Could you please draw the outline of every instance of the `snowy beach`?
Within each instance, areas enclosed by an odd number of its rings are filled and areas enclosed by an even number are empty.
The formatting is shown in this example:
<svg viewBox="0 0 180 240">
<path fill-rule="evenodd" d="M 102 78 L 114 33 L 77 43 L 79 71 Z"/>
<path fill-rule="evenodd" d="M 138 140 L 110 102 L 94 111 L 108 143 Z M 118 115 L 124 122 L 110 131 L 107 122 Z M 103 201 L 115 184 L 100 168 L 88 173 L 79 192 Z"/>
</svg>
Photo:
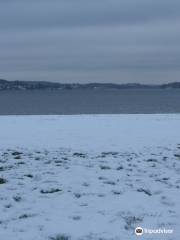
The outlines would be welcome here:
<svg viewBox="0 0 180 240">
<path fill-rule="evenodd" d="M 134 232 L 137 226 L 149 229 L 173 229 L 173 234 L 145 234 L 139 239 L 166 239 L 179 240 L 180 234 L 180 204 L 180 114 L 152 114 L 144 115 L 140 114 L 128 115 L 76 115 L 68 116 L 0 116 L 0 239 L 7 240 L 15 239 L 20 240 L 86 240 L 90 239 L 99 240 L 121 240 L 138 239 Z"/>
</svg>

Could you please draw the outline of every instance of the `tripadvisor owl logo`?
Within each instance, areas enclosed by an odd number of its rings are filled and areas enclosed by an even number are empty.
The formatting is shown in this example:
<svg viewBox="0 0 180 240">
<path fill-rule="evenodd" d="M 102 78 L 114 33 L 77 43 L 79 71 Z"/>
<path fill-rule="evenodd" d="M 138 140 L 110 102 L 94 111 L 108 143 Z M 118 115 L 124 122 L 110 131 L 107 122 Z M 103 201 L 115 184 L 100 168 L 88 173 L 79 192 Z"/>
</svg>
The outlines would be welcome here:
<svg viewBox="0 0 180 240">
<path fill-rule="evenodd" d="M 144 235 L 143 234 L 143 228 L 139 227 L 138 226 L 135 230 L 135 234 L 138 236 Z"/>
</svg>

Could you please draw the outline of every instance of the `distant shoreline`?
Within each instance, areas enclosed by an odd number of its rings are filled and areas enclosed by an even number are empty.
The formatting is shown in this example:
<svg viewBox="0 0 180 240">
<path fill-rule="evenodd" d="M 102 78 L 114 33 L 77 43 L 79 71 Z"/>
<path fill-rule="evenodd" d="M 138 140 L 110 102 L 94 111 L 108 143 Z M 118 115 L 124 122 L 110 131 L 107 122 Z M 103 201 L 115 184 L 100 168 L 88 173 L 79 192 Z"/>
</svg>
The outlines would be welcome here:
<svg viewBox="0 0 180 240">
<path fill-rule="evenodd" d="M 0 91 L 7 90 L 33 90 L 37 89 L 38 90 L 51 89 L 62 90 L 67 89 L 65 90 L 80 89 L 170 89 L 168 88 L 173 89 L 175 88 L 180 89 L 180 82 L 173 82 L 171 83 L 154 85 L 150 84 L 130 83 L 125 84 L 105 83 L 88 83 L 84 84 L 76 83 L 62 83 L 43 81 L 18 81 L 20 80 L 11 81 L 0 79 Z"/>
</svg>

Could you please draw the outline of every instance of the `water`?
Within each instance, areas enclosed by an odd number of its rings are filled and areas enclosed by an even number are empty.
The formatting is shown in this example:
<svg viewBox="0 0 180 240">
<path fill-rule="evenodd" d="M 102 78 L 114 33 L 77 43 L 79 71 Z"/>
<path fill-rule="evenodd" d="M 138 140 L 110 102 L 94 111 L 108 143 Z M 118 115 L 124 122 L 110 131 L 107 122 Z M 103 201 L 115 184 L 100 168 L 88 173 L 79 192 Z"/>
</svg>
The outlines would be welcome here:
<svg viewBox="0 0 180 240">
<path fill-rule="evenodd" d="M 142 89 L 108 90 L 97 89 L 95 90 L 85 90 L 76 89 L 72 90 L 44 90 L 22 91 L 0 91 L 0 115 L 30 115 L 65 114 L 107 114 L 130 113 L 180 113 L 180 89 L 152 89 L 146 90 Z"/>
</svg>

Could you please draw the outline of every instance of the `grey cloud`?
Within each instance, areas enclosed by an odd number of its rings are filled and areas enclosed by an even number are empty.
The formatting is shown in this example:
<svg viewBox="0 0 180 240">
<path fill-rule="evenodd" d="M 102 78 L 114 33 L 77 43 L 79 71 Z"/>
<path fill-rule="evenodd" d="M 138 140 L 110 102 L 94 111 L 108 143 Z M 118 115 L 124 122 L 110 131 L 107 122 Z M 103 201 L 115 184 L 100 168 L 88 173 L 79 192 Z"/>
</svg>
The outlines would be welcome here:
<svg viewBox="0 0 180 240">
<path fill-rule="evenodd" d="M 35 28 L 60 27 L 75 27 L 82 26 L 103 25 L 126 24 L 135 24 L 163 19 L 174 19 L 179 18 L 180 2 L 179 0 L 153 0 L 149 1 L 141 0 L 93 0 L 89 1 L 85 0 L 52 0 L 54 1 L 46 0 L 15 0 L 13 1 L 0 1 L 1 6 L 0 11 L 0 28 L 9 29 L 16 28 L 14 29 L 28 28 L 32 29 Z"/>
<path fill-rule="evenodd" d="M 141 0 L 93 0 L 89 1 L 83 0 L 51 0 L 16 0 L 12 1 L 8 0 L 0 0 L 0 78 L 14 79 L 41 80 L 77 81 L 81 82 L 94 81 L 108 82 L 112 81 L 117 82 L 146 82 L 175 81 L 179 80 L 180 74 L 180 31 L 178 30 L 180 25 L 180 0 L 153 0 L 149 1 Z"/>
</svg>

